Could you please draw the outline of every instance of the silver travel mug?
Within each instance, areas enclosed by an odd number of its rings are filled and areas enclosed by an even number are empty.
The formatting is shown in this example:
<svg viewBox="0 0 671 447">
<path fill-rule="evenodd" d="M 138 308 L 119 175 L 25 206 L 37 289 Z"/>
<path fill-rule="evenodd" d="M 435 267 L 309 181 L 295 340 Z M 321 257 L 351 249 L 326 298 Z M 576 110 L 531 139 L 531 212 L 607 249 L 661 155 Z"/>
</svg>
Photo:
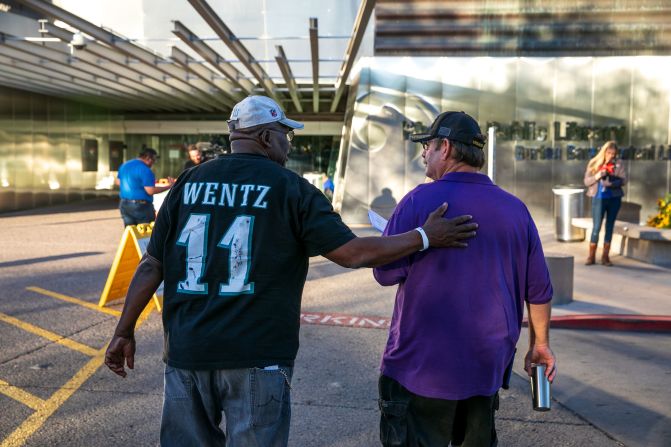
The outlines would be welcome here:
<svg viewBox="0 0 671 447">
<path fill-rule="evenodd" d="M 533 407 L 534 411 L 549 411 L 551 407 L 551 400 L 550 383 L 545 375 L 546 365 L 540 364 L 532 364 L 532 374 L 530 379 Z"/>
</svg>

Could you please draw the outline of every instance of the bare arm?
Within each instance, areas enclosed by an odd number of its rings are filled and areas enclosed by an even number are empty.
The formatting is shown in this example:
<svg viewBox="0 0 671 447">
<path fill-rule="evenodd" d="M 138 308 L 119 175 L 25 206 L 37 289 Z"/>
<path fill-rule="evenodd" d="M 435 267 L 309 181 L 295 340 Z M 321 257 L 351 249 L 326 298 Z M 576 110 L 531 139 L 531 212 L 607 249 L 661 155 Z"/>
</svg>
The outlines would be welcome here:
<svg viewBox="0 0 671 447">
<path fill-rule="evenodd" d="M 168 183 L 170 184 L 159 186 L 145 186 L 144 188 L 147 193 L 151 196 L 165 191 L 170 189 L 172 186 L 174 182 Z"/>
<path fill-rule="evenodd" d="M 127 377 L 124 368 L 124 360 L 131 370 L 134 366 L 134 354 L 135 350 L 134 329 L 139 317 L 162 281 L 162 263 L 146 253 L 141 260 L 130 283 L 121 316 L 105 355 L 105 364 L 114 372 L 122 377 Z"/>
<path fill-rule="evenodd" d="M 350 241 L 338 248 L 323 255 L 328 259 L 335 263 L 347 268 L 375 267 L 379 265 L 383 265 L 416 252 L 423 247 L 422 239 L 419 233 L 413 230 L 399 235 L 384 237 L 358 237 Z"/>
<path fill-rule="evenodd" d="M 148 194 L 153 196 L 154 195 L 165 191 L 169 189 L 173 185 L 164 185 L 164 186 L 144 187 L 144 188 L 147 193 Z"/>
<path fill-rule="evenodd" d="M 350 268 L 373 267 L 386 264 L 416 252 L 423 247 L 422 237 L 418 231 L 413 230 L 393 236 L 355 238 L 338 248 L 324 255 L 328 259 L 342 266 Z M 467 245 L 463 240 L 474 236 L 478 225 L 474 223 L 466 223 L 473 217 L 469 216 L 460 216 L 450 219 L 445 219 L 441 217 L 447 209 L 447 204 L 445 203 L 431 213 L 422 227 L 427 235 L 431 247 L 466 247 Z"/>
<path fill-rule="evenodd" d="M 168 177 L 167 179 L 168 183 L 164 185 L 158 186 L 145 186 L 144 188 L 147 193 L 148 194 L 152 196 L 159 193 L 163 192 L 171 188 L 175 182 L 176 180 L 172 177 Z"/>
<path fill-rule="evenodd" d="M 549 345 L 549 331 L 551 311 L 551 301 L 543 304 L 533 304 L 527 303 L 528 318 L 529 324 L 529 350 L 526 355 L 525 360 L 525 369 L 530 376 L 531 374 L 531 363 L 546 364 L 546 375 L 550 381 L 553 381 L 557 372 L 556 363 L 556 359 Z"/>
</svg>

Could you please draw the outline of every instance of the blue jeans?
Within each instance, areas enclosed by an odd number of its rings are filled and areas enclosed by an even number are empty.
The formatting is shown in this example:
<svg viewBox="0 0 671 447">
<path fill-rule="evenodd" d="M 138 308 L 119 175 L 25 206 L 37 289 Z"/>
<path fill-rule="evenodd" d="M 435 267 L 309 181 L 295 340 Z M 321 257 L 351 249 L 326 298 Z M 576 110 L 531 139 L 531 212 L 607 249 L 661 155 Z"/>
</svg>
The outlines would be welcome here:
<svg viewBox="0 0 671 447">
<path fill-rule="evenodd" d="M 164 447 L 170 446 L 285 447 L 288 442 L 290 419 L 290 382 L 293 368 L 287 366 L 272 370 L 255 368 L 212 370 L 184 370 L 166 366 L 164 378 L 164 398 L 160 437 L 160 444 Z M 225 417 L 225 428 L 221 429 L 222 413 Z"/>
<path fill-rule="evenodd" d="M 155 219 L 155 212 L 152 202 L 134 201 L 124 199 L 120 199 L 119 208 L 124 224 L 124 226 L 153 222 Z"/>
<path fill-rule="evenodd" d="M 593 229 L 591 236 L 590 243 L 597 243 L 604 215 L 606 219 L 604 243 L 610 243 L 612 239 L 614 224 L 621 205 L 621 197 L 599 199 L 601 198 L 593 198 L 592 203 Z"/>
</svg>

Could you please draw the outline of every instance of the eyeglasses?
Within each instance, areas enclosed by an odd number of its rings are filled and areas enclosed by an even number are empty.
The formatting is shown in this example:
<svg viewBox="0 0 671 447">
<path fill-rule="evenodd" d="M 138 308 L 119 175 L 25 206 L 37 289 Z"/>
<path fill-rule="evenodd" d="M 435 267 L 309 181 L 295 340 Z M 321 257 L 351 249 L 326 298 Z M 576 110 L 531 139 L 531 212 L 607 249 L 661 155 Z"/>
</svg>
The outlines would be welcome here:
<svg viewBox="0 0 671 447">
<path fill-rule="evenodd" d="M 429 147 L 432 141 L 436 140 L 440 140 L 442 143 L 443 138 L 435 138 L 421 143 L 424 151 L 428 150 Z"/>
<path fill-rule="evenodd" d="M 271 128 L 270 130 L 277 132 L 283 133 L 285 134 L 288 141 L 289 142 L 291 143 L 293 140 L 295 135 L 293 130 L 286 132 L 283 130 Z"/>
</svg>

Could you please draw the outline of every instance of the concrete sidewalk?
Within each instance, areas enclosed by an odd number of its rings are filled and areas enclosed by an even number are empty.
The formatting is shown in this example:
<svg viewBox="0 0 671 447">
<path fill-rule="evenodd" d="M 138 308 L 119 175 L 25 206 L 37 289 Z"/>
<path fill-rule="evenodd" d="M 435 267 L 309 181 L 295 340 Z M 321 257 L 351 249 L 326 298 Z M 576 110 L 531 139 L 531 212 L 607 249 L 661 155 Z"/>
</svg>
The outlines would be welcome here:
<svg viewBox="0 0 671 447">
<path fill-rule="evenodd" d="M 110 446 L 129 441 L 135 445 L 157 445 L 162 389 L 162 332 L 160 315 L 154 312 L 137 333 L 138 349 L 135 370 L 123 381 L 82 353 L 69 350 L 61 341 L 45 339 L 35 327 L 95 349 L 105 347 L 117 318 L 82 305 L 97 303 L 123 230 L 114 202 L 105 200 L 0 216 L 0 313 L 7 316 L 0 324 L 0 445 L 9 445 Z M 671 393 L 668 384 L 671 377 L 671 338 L 666 334 L 553 329 L 551 343 L 558 357 L 559 375 L 553 387 L 553 410 L 545 414 L 532 411 L 527 377 L 520 367 L 525 349 L 526 329 L 520 341 L 511 389 L 502 392 L 498 423 L 500 446 L 668 446 L 671 439 Z M 388 334 L 374 324 L 353 327 L 304 324 L 301 330 L 301 347 L 294 371 L 291 446 L 378 446 L 377 380 L 379 360 Z M 671 271 L 614 256 L 615 267 L 581 265 L 587 246 L 554 242 L 552 227 L 539 223 L 545 250 L 575 255 L 575 302 L 554 308 L 555 315 L 619 313 L 670 315 Z M 321 258 L 313 258 L 304 294 L 303 312 L 346 315 L 373 322 L 390 317 L 395 289 L 378 287 L 368 269 L 346 270 Z M 375 234 L 368 228 L 356 228 L 357 234 Z M 61 295 L 81 300 L 64 302 Z"/>
<path fill-rule="evenodd" d="M 583 265 L 587 256 L 589 243 L 587 239 L 581 242 L 558 242 L 554 236 L 554 226 L 546 222 L 539 222 L 538 226 L 545 254 L 555 253 L 573 256 L 575 261 L 574 266 L 574 299 L 572 303 L 553 307 L 553 315 L 610 314 L 653 315 L 671 316 L 671 270 L 625 257 L 618 254 L 621 240 L 621 236 L 615 235 L 610 256 L 614 266 L 606 267 L 598 263 L 601 255 L 602 245 L 600 241 L 597 254 L 597 264 L 589 266 Z"/>
</svg>

